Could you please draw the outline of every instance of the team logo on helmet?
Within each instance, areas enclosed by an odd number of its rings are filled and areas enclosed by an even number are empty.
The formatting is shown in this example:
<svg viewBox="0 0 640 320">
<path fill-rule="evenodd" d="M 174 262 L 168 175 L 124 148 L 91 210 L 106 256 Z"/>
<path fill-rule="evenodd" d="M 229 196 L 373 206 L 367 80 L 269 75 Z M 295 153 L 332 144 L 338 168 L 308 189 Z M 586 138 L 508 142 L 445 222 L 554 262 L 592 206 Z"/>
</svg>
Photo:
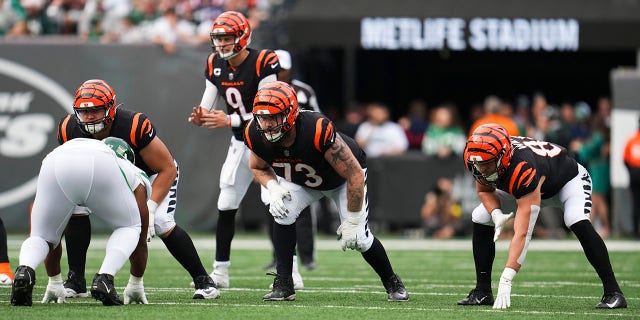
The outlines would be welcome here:
<svg viewBox="0 0 640 320">
<path fill-rule="evenodd" d="M 102 141 L 113 150 L 118 157 L 128 160 L 133 163 L 135 162 L 135 153 L 127 142 L 120 138 L 116 137 L 108 137 L 102 140 Z"/>
<path fill-rule="evenodd" d="M 210 35 L 211 38 L 213 51 L 218 53 L 221 58 L 227 60 L 235 56 L 250 44 L 251 40 L 251 28 L 249 23 L 245 16 L 242 13 L 234 11 L 228 11 L 219 15 L 214 21 Z M 234 40 L 232 50 L 225 52 L 224 47 L 231 44 L 222 43 L 221 38 L 227 36 L 232 36 Z"/>
<path fill-rule="evenodd" d="M 471 171 L 477 181 L 482 184 L 495 186 L 497 180 L 506 170 L 509 165 L 513 151 L 507 130 L 503 126 L 493 123 L 478 126 L 469 137 L 464 150 L 464 159 L 466 168 Z"/>
<path fill-rule="evenodd" d="M 112 123 L 115 118 L 116 108 L 116 96 L 114 90 L 106 81 L 98 79 L 86 80 L 75 92 L 73 108 L 78 122 L 83 130 L 91 134 L 95 134 L 103 130 L 108 125 Z M 99 116 L 91 116 L 96 113 Z"/>
<path fill-rule="evenodd" d="M 297 99 L 295 91 L 289 84 L 281 81 L 276 81 L 267 84 L 257 91 L 253 104 L 253 112 L 257 125 L 258 130 L 262 133 L 266 140 L 273 142 L 280 140 L 294 125 L 299 111 Z"/>
</svg>

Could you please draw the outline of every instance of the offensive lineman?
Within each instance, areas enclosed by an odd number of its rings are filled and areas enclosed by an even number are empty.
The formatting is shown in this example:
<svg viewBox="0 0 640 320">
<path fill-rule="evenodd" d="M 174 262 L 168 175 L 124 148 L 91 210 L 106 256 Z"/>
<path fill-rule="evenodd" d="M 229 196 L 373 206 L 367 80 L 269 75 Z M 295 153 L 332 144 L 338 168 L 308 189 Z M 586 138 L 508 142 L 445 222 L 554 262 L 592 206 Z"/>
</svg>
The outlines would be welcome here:
<svg viewBox="0 0 640 320">
<path fill-rule="evenodd" d="M 135 165 L 149 176 L 153 186 L 153 192 L 147 202 L 150 222 L 148 241 L 157 234 L 177 261 L 188 271 L 194 281 L 196 290 L 192 299 L 217 299 L 220 294 L 203 265 L 189 235 L 175 221 L 174 217 L 176 206 L 179 175 L 178 165 L 164 143 L 157 135 L 156 129 L 145 114 L 118 108 L 115 92 L 106 81 L 97 79 L 86 81 L 77 89 L 74 100 L 74 115 L 67 115 L 60 122 L 58 130 L 58 140 L 61 145 L 75 138 L 84 138 L 103 139 L 109 136 L 118 137 L 126 141 L 135 152 Z M 65 238 L 70 271 L 65 286 L 67 297 L 79 297 L 86 296 L 86 286 L 84 276 L 86 255 L 90 240 L 90 224 L 86 208 L 78 207 L 70 220 L 65 233 Z M 60 260 L 62 248 L 56 248 L 55 259 Z M 139 283 L 143 280 L 131 276 L 130 283 Z"/>
<path fill-rule="evenodd" d="M 467 169 L 472 172 L 476 180 L 476 187 L 481 203 L 471 214 L 474 225 L 472 241 L 476 273 L 476 286 L 465 299 L 458 301 L 459 305 L 493 305 L 494 310 L 510 308 L 512 281 L 524 262 L 531 237 L 541 206 L 563 207 L 565 224 L 576 235 L 588 260 L 595 269 L 603 284 L 604 294 L 597 308 L 626 308 L 627 304 L 613 272 L 605 243 L 590 223 L 589 217 L 591 209 L 591 179 L 588 171 L 568 155 L 566 149 L 554 144 L 525 137 L 509 136 L 507 129 L 495 122 L 477 127 L 469 137 L 464 152 L 464 159 Z M 494 302 L 491 290 L 491 271 L 495 253 L 495 243 L 505 222 L 513 216 L 515 211 L 514 235 L 510 245 L 506 265 L 500 279 L 497 296 Z M 511 213 L 506 216 L 503 211 Z"/>
<path fill-rule="evenodd" d="M 277 81 L 266 85 L 257 92 L 253 105 L 254 118 L 245 128 L 245 143 L 251 151 L 250 168 L 259 183 L 269 191 L 270 211 L 276 222 L 273 233 L 277 267 L 272 291 L 263 297 L 264 301 L 296 300 L 292 273 L 292 259 L 296 243 L 296 231 L 295 222 L 303 208 L 324 197 L 330 198 L 339 210 L 341 224 L 337 231 L 343 250 L 349 249 L 358 250 L 380 278 L 386 290 L 388 301 L 409 301 L 409 296 L 401 280 L 394 272 L 383 245 L 370 231 L 368 225 L 368 207 L 366 179 L 366 156 L 353 139 L 334 131 L 334 127 L 329 119 L 317 112 L 299 111 L 295 90 L 285 82 Z"/>
</svg>

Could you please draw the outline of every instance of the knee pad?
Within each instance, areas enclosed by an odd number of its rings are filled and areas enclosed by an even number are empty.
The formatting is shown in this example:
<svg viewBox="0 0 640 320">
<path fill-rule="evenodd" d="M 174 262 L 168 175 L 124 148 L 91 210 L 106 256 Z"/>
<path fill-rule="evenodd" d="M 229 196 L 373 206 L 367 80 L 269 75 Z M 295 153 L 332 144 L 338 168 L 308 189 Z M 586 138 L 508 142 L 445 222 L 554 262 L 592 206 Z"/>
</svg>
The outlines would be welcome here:
<svg viewBox="0 0 640 320">
<path fill-rule="evenodd" d="M 472 212 L 472 222 L 479 224 L 493 227 L 494 225 L 490 214 L 482 204 L 479 204 Z"/>
<path fill-rule="evenodd" d="M 162 236 L 166 233 L 174 228 L 176 224 L 173 214 L 170 214 L 163 211 L 157 210 L 161 212 L 156 212 L 154 219 L 154 226 L 149 226 L 155 228 L 155 231 L 158 236 Z"/>
</svg>

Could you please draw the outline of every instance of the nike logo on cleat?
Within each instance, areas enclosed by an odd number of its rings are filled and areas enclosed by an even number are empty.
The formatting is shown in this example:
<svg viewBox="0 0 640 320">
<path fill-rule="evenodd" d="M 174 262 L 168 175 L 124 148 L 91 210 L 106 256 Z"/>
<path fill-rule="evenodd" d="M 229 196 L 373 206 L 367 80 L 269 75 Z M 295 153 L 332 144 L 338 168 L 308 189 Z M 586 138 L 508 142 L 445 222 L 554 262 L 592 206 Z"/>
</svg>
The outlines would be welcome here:
<svg viewBox="0 0 640 320">
<path fill-rule="evenodd" d="M 107 293 L 110 293 L 109 287 L 106 285 L 107 284 L 103 282 L 105 281 L 101 281 L 105 287 Z"/>
<path fill-rule="evenodd" d="M 604 303 L 610 308 L 614 308 L 617 304 L 619 300 L 617 297 L 612 303 Z"/>
</svg>

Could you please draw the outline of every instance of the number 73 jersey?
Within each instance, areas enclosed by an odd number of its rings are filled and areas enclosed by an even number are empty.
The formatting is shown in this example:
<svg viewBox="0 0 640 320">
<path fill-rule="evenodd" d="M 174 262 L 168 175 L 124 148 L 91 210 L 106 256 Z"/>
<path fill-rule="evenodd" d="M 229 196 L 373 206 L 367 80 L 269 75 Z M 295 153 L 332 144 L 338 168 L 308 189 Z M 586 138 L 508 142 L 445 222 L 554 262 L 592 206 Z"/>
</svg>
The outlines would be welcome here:
<svg viewBox="0 0 640 320">
<path fill-rule="evenodd" d="M 544 176 L 545 180 L 541 189 L 542 199 L 547 199 L 552 197 L 557 194 L 564 185 L 578 174 L 578 166 L 576 161 L 570 156 L 565 148 L 549 142 L 533 139 L 528 137 L 512 136 L 510 138 L 512 144 L 513 154 L 508 167 L 500 177 L 497 182 L 497 188 L 511 194 L 517 199 L 522 197 L 530 193 L 535 190 L 541 178 Z"/>
</svg>

